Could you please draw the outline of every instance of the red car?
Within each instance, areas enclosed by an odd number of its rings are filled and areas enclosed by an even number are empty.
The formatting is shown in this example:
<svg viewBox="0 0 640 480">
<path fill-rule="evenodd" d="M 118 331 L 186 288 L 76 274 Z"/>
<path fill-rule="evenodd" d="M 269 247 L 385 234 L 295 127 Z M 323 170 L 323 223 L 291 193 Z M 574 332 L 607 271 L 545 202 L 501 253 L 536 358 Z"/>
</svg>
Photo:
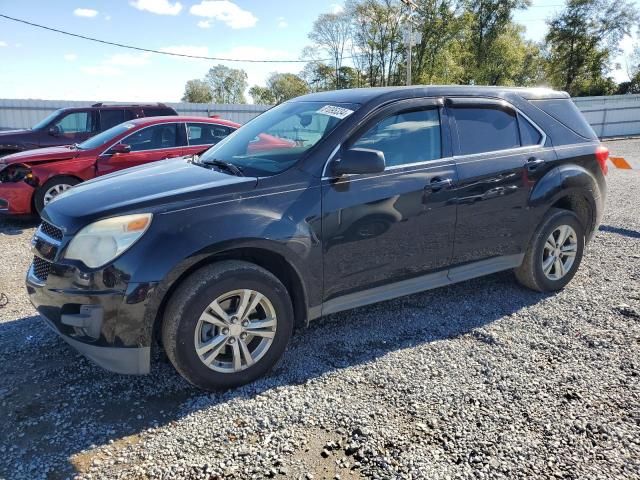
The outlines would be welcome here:
<svg viewBox="0 0 640 480">
<path fill-rule="evenodd" d="M 115 126 L 79 144 L 39 149 L 17 153 L 0 158 L 0 213 L 21 214 L 40 213 L 46 204 L 57 195 L 76 184 L 111 172 L 159 160 L 202 153 L 238 128 L 239 124 L 217 118 L 174 116 L 137 118 Z"/>
</svg>

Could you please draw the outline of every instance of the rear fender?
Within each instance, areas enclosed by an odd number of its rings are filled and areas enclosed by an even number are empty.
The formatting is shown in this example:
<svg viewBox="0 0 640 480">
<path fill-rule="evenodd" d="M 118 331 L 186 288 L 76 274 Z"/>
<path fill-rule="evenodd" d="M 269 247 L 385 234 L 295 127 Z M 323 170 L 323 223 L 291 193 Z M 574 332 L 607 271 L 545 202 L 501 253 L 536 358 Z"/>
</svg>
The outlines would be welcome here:
<svg viewBox="0 0 640 480">
<path fill-rule="evenodd" d="M 543 178 L 538 181 L 529 198 L 529 207 L 534 214 L 535 220 L 532 224 L 531 235 L 550 208 L 563 198 L 576 196 L 585 200 L 588 204 L 593 215 L 587 228 L 592 229 L 599 209 L 598 208 L 599 192 L 597 180 L 591 172 L 581 166 L 573 164 L 565 164 L 550 170 Z"/>
</svg>

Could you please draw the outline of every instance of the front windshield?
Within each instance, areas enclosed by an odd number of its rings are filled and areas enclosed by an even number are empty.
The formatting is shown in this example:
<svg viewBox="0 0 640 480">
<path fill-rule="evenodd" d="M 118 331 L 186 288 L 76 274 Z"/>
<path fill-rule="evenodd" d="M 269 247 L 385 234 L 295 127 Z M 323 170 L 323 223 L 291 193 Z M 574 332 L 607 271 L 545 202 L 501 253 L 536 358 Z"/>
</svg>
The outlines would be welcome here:
<svg viewBox="0 0 640 480">
<path fill-rule="evenodd" d="M 246 176 L 270 176 L 282 172 L 297 162 L 301 156 L 324 138 L 343 120 L 355 111 L 359 105 L 353 104 L 318 102 L 287 102 L 269 110 L 248 123 L 231 135 L 205 152 L 199 161 L 206 163 L 216 160 L 230 163 L 238 167 Z"/>
<path fill-rule="evenodd" d="M 96 148 L 106 144 L 116 137 L 134 128 L 136 126 L 132 123 L 122 123 L 100 133 L 92 137 L 78 145 L 78 148 L 83 149 L 83 150 Z"/>
<path fill-rule="evenodd" d="M 51 121 L 57 117 L 61 112 L 61 110 L 56 110 L 47 116 L 42 120 L 34 125 L 31 130 L 40 130 L 44 128 L 51 123 Z"/>
</svg>

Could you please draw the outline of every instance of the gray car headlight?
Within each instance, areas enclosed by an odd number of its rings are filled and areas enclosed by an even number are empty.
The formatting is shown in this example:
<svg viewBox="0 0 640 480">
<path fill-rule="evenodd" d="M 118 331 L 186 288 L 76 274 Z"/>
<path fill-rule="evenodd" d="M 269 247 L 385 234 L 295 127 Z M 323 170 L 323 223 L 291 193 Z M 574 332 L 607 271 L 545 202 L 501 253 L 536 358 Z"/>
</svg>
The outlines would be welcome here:
<svg viewBox="0 0 640 480">
<path fill-rule="evenodd" d="M 139 239 L 144 235 L 151 223 L 152 214 L 148 213 L 115 217 L 95 222 L 80 230 L 71 241 L 64 256 L 67 259 L 79 260 L 91 268 L 98 268 L 110 262 L 126 251 Z"/>
</svg>

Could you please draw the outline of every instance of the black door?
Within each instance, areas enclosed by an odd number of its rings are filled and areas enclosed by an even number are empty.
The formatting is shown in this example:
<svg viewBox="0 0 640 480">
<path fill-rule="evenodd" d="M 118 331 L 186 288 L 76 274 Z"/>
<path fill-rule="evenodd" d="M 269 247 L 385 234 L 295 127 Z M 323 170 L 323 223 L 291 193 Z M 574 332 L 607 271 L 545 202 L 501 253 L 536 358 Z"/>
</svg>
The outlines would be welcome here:
<svg viewBox="0 0 640 480">
<path fill-rule="evenodd" d="M 342 150 L 354 147 L 380 150 L 385 154 L 386 170 L 379 174 L 361 174 L 336 177 L 331 175 L 331 163 L 327 167 L 322 184 L 323 215 L 322 230 L 325 300 L 384 284 L 417 276 L 431 271 L 442 270 L 445 276 L 452 255 L 456 210 L 453 188 L 457 181 L 455 168 L 451 154 L 448 128 L 442 128 L 440 118 L 443 113 L 435 100 L 414 100 L 399 102 L 382 110 L 341 146 Z"/>
<path fill-rule="evenodd" d="M 459 184 L 457 201 L 458 205 L 455 246 L 452 265 L 501 256 L 512 256 L 522 254 L 526 244 L 530 227 L 526 210 L 530 194 L 534 184 L 548 166 L 546 162 L 556 159 L 552 149 L 543 148 L 546 141 L 544 133 L 508 103 L 498 100 L 475 98 L 470 99 L 457 98 L 446 100 L 451 125 L 454 152 Z"/>
</svg>

